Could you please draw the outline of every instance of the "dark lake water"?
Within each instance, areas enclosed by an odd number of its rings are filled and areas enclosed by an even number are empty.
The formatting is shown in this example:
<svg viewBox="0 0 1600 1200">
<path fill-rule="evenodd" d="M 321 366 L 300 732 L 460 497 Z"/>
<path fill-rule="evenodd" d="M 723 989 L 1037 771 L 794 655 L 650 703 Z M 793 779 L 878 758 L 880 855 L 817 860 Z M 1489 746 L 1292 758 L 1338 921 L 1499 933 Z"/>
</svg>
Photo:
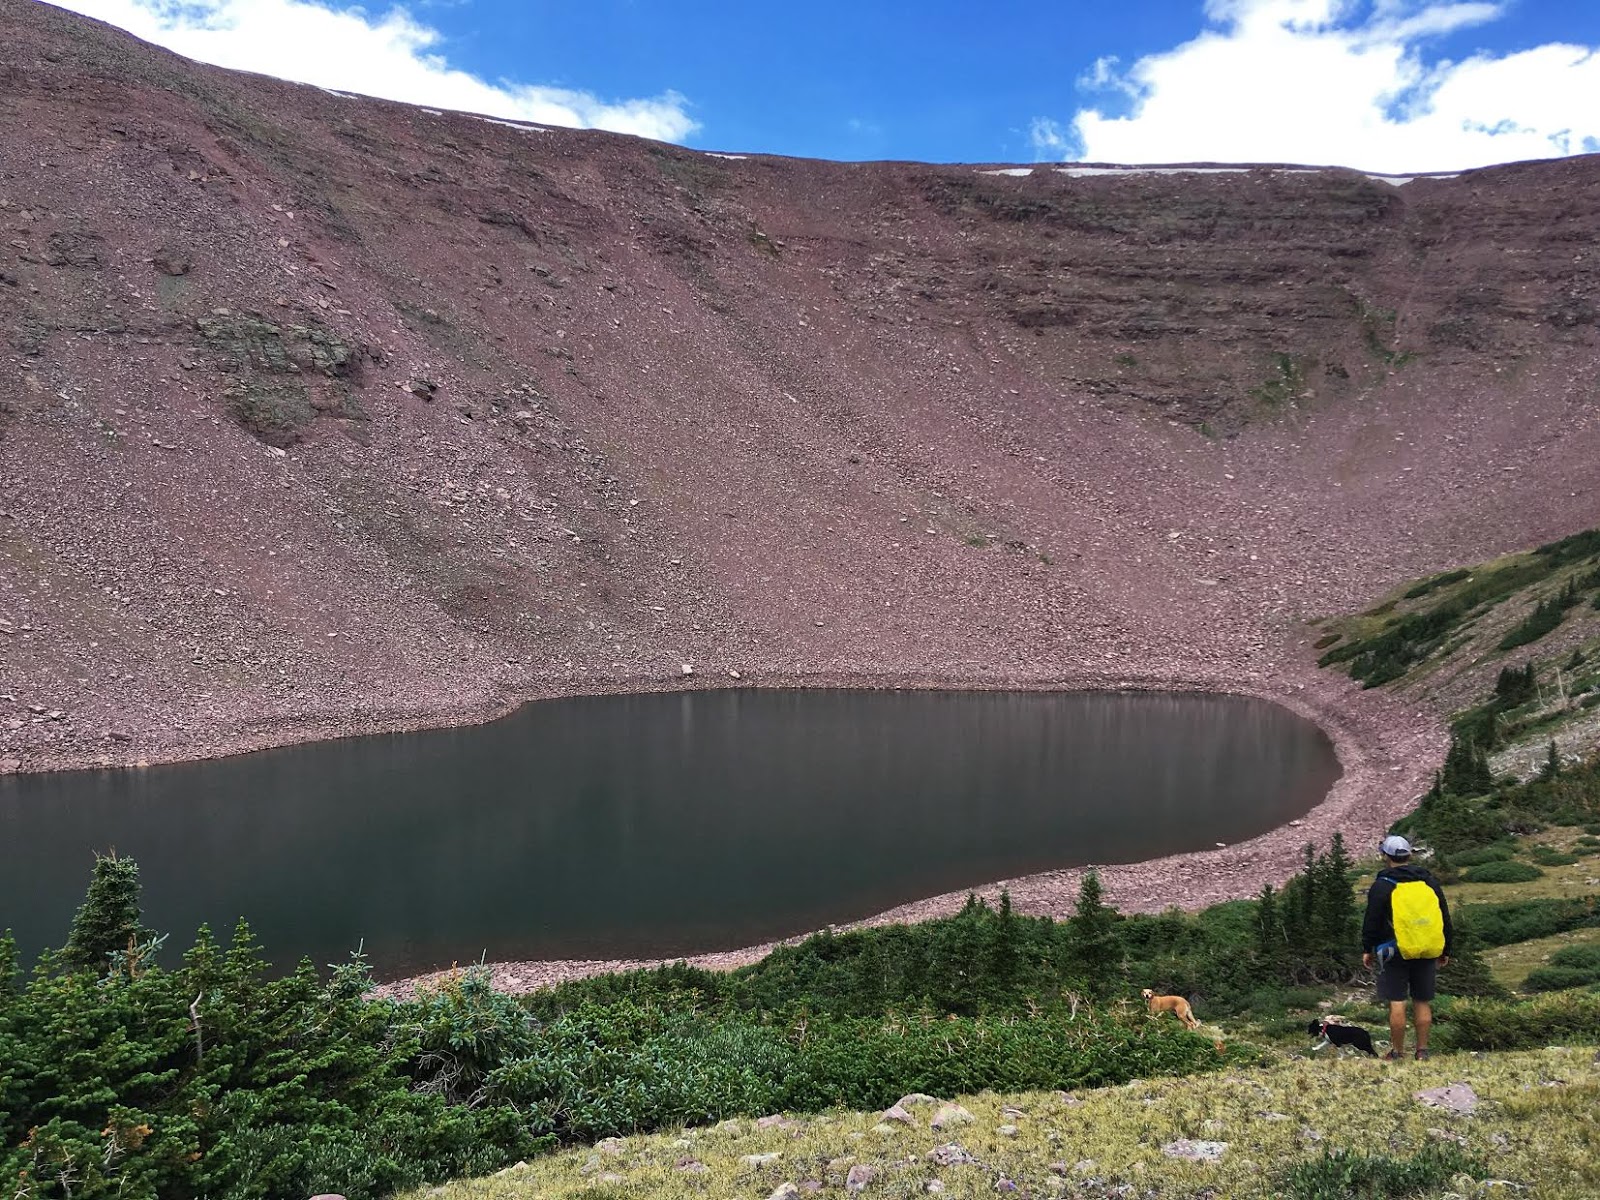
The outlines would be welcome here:
<svg viewBox="0 0 1600 1200">
<path fill-rule="evenodd" d="M 910 900 L 1045 869 L 1131 861 L 1245 839 L 1307 812 L 1340 774 L 1328 738 L 1315 725 L 1263 700 L 1198 694 L 748 690 L 571 699 L 538 703 L 486 726 L 310 744 L 216 761 L 141 770 L 0 777 L 0 926 L 14 928 L 26 957 L 63 941 L 97 850 L 114 849 L 140 862 L 147 925 L 171 933 L 170 949 L 188 945 L 201 921 L 223 935 L 245 915 L 274 962 L 337 963 L 362 941 L 381 978 L 478 959 L 663 955 L 732 948 L 862 917 Z"/>
</svg>

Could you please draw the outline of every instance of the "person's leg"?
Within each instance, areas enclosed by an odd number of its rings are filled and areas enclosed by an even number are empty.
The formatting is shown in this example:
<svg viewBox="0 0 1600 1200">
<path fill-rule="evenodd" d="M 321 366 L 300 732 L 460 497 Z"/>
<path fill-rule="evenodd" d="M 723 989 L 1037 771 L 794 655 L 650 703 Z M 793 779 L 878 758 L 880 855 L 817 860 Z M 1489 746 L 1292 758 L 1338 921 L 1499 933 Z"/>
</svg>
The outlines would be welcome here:
<svg viewBox="0 0 1600 1200">
<path fill-rule="evenodd" d="M 1420 1054 L 1428 1049 L 1429 1039 L 1429 1034 L 1431 1027 L 1431 1001 L 1423 1000 L 1413 1000 L 1413 1015 L 1415 1030 L 1415 1043 L 1416 1051 Z"/>
<path fill-rule="evenodd" d="M 1424 1057 L 1428 1049 L 1431 1024 L 1431 1004 L 1436 993 L 1437 979 L 1437 960 L 1418 960 L 1411 965 L 1411 987 L 1415 1033 L 1415 1046 L 1418 1057 Z"/>
<path fill-rule="evenodd" d="M 1404 999 L 1390 1001 L 1389 1008 L 1389 1021 L 1391 1052 L 1397 1055 L 1403 1053 L 1406 1019 L 1406 1003 Z"/>
</svg>

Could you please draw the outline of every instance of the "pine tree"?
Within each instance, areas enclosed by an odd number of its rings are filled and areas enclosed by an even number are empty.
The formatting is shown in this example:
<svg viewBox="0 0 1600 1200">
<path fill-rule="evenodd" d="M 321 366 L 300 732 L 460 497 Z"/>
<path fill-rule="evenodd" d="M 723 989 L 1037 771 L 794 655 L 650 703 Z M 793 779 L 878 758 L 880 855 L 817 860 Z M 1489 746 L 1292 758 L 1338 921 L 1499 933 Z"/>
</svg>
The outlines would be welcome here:
<svg viewBox="0 0 1600 1200">
<path fill-rule="evenodd" d="M 1003 1004 L 1009 1001 L 1017 979 L 1018 958 L 1017 941 L 1018 932 L 1009 892 L 1003 889 L 1001 893 L 990 959 L 991 978 L 989 991 L 992 999 Z"/>
<path fill-rule="evenodd" d="M 1353 964 L 1353 957 L 1359 938 L 1359 919 L 1350 877 L 1353 865 L 1345 847 L 1341 832 L 1336 831 L 1328 851 L 1317 859 L 1316 869 L 1318 877 L 1314 931 L 1316 948 L 1322 960 L 1334 971 L 1348 970 Z"/>
<path fill-rule="evenodd" d="M 1069 945 L 1079 970 L 1091 994 L 1102 995 L 1108 994 L 1112 984 L 1116 958 L 1115 937 L 1113 927 L 1117 918 L 1115 910 L 1104 904 L 1102 887 L 1097 871 L 1090 869 L 1083 878 L 1073 917 L 1069 918 Z"/>
<path fill-rule="evenodd" d="M 1286 948 L 1283 921 L 1277 893 L 1271 884 L 1266 884 L 1259 895 L 1255 926 L 1256 942 L 1255 948 L 1258 961 L 1272 973 L 1282 968 Z"/>
<path fill-rule="evenodd" d="M 132 858 L 119 858 L 114 851 L 103 856 L 97 853 L 90 883 L 83 904 L 74 917 L 67 942 L 61 953 L 60 964 L 67 972 L 86 971 L 105 973 L 131 951 L 149 941 L 151 933 L 140 921 L 138 866 Z"/>
<path fill-rule="evenodd" d="M 1553 739 L 1549 742 L 1547 757 L 1541 768 L 1540 779 L 1549 780 L 1556 778 L 1561 772 L 1561 760 L 1556 743 Z"/>
<path fill-rule="evenodd" d="M 1304 847 L 1302 870 L 1286 884 L 1283 893 L 1283 921 L 1287 953 L 1292 960 L 1305 961 L 1313 955 L 1315 932 L 1313 915 L 1315 911 L 1317 885 L 1314 847 L 1308 842 Z"/>
<path fill-rule="evenodd" d="M 1451 743 L 1442 772 L 1441 785 L 1444 791 L 1453 795 L 1468 796 L 1483 795 L 1493 790 L 1493 782 L 1486 755 L 1476 741 L 1453 732 Z"/>
</svg>

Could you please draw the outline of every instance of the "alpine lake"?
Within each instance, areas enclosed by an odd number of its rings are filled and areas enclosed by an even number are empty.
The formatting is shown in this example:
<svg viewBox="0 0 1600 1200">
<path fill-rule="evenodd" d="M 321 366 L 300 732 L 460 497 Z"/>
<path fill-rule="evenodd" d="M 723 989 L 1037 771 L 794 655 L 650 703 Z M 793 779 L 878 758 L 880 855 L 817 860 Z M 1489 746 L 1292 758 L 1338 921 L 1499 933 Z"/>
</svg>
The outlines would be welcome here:
<svg viewBox="0 0 1600 1200">
<path fill-rule="evenodd" d="M 205 922 L 225 941 L 244 916 L 274 965 L 342 963 L 360 945 L 381 980 L 486 959 L 664 957 L 747 946 L 868 916 L 917 899 L 1056 868 L 1135 861 L 1247 839 L 1307 813 L 1341 774 L 1331 743 L 1316 725 L 1267 701 L 1206 693 L 732 689 L 539 701 L 488 725 L 315 743 L 169 767 L 0 777 L 0 927 L 13 929 L 27 966 L 42 948 L 63 944 L 98 850 L 135 857 L 141 868 L 145 924 L 170 935 L 163 958 L 173 961 Z"/>
</svg>

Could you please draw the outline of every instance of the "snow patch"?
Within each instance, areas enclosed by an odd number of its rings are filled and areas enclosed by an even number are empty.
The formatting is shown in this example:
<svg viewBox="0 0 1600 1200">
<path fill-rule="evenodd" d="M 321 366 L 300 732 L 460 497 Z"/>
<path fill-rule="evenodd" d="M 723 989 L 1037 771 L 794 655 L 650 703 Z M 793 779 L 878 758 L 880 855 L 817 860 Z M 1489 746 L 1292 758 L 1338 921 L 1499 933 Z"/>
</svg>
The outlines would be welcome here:
<svg viewBox="0 0 1600 1200">
<path fill-rule="evenodd" d="M 483 116 L 475 116 L 474 119 L 526 132 L 550 132 L 549 127 L 531 123 Z"/>
<path fill-rule="evenodd" d="M 1003 176 L 1024 177 L 1032 174 L 1033 168 L 1025 167 L 1013 167 L 1000 169 L 982 170 L 977 173 L 993 176 Z"/>
<path fill-rule="evenodd" d="M 1319 174 L 1336 168 L 1295 167 L 1263 168 L 1248 166 L 1068 166 L 1054 168 L 1057 172 L 1073 177 L 1092 176 L 1209 174 L 1244 173 L 1265 169 L 1272 174 Z M 1398 187 L 1419 179 L 1454 179 L 1458 173 L 1422 173 L 1414 175 L 1395 175 L 1363 173 L 1366 178 Z M 991 171 L 986 174 L 1009 174 L 1015 171 Z"/>
<path fill-rule="evenodd" d="M 708 156 L 728 160 L 742 160 L 748 158 L 748 155 L 716 152 L 707 152 Z"/>
</svg>

